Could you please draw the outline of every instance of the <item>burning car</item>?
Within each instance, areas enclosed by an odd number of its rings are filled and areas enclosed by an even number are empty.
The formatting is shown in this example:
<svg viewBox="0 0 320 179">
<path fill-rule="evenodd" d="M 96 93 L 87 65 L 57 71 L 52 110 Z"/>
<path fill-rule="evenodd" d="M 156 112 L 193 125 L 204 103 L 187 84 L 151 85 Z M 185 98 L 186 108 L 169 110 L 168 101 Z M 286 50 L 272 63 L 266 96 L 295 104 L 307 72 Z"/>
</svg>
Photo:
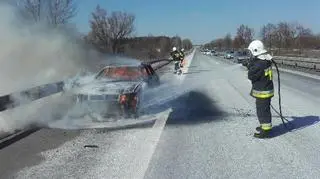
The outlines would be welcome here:
<svg viewBox="0 0 320 179">
<path fill-rule="evenodd" d="M 147 88 L 157 87 L 160 83 L 158 76 L 150 64 L 142 63 L 139 65 L 106 66 L 101 70 L 99 71 L 91 82 L 86 84 L 80 85 L 72 90 L 73 92 L 74 100 L 76 104 L 86 105 L 92 113 L 97 113 L 104 117 L 114 114 L 118 114 L 123 117 L 139 117 L 139 109 L 144 96 L 143 91 Z"/>
</svg>

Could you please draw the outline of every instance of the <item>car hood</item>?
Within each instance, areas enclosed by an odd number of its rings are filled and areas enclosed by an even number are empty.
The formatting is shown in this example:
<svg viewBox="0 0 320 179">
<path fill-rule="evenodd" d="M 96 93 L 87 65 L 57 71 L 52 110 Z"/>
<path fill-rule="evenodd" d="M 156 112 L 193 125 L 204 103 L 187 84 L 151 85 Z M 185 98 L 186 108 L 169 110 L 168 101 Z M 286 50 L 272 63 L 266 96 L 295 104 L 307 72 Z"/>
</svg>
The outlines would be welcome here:
<svg viewBox="0 0 320 179">
<path fill-rule="evenodd" d="M 105 94 L 118 94 L 131 93 L 135 91 L 135 90 L 142 82 L 121 81 L 98 81 L 88 84 L 84 85 L 75 89 L 74 88 L 74 93 L 81 94 L 90 94 L 94 95 Z"/>
</svg>

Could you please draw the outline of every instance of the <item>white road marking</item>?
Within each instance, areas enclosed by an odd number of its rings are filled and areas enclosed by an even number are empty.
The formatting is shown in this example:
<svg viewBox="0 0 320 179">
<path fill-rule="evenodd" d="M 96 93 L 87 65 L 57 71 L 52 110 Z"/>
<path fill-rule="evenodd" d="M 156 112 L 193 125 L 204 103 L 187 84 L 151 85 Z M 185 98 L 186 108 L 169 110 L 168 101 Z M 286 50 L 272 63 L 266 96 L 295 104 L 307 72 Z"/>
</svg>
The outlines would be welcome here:
<svg viewBox="0 0 320 179">
<path fill-rule="evenodd" d="M 152 131 L 153 131 L 151 136 L 148 136 L 148 141 L 152 143 L 149 143 L 148 151 L 143 151 L 144 155 L 143 160 L 145 161 L 141 162 L 140 169 L 137 171 L 141 171 L 139 172 L 133 173 L 133 174 L 132 178 L 143 179 L 146 173 L 153 155 L 159 142 L 162 132 L 164 128 L 169 115 L 171 113 L 172 109 L 168 109 L 168 110 L 163 112 L 158 120 L 157 119 L 152 129 Z"/>
<path fill-rule="evenodd" d="M 164 112 L 163 113 L 159 119 L 157 120 L 156 121 L 153 127 L 154 131 L 152 138 L 153 143 L 149 149 L 148 155 L 147 159 L 147 161 L 142 163 L 143 164 L 141 167 L 143 172 L 141 174 L 143 174 L 144 175 L 139 175 L 140 174 L 141 173 L 137 172 L 138 176 L 132 177 L 135 178 L 144 178 L 155 150 L 156 150 L 157 145 L 159 142 L 162 132 L 167 121 L 169 115 L 172 110 L 171 107 L 170 109 Z M 195 53 L 195 49 L 187 58 L 187 64 L 185 68 L 183 69 L 183 73 L 187 73 L 189 69 L 189 67 L 191 63 Z M 181 85 L 184 80 L 186 75 L 182 74 L 183 75 L 180 75 L 180 83 Z"/>
</svg>

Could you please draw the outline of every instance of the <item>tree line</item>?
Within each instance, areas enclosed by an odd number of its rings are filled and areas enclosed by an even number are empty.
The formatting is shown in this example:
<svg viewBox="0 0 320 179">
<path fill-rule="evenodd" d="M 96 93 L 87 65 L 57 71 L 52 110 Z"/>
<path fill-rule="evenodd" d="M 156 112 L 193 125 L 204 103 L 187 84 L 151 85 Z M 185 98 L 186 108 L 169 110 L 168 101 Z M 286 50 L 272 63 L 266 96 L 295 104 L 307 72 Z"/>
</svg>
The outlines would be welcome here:
<svg viewBox="0 0 320 179">
<path fill-rule="evenodd" d="M 294 49 L 300 53 L 307 49 L 320 49 L 320 34 L 316 34 L 309 28 L 307 28 L 302 25 L 298 23 L 279 22 L 278 24 L 269 23 L 261 27 L 260 31 L 256 34 L 253 28 L 243 24 L 238 27 L 234 38 L 231 37 L 229 32 L 225 37 L 216 39 L 204 45 L 205 48 L 221 50 L 237 50 L 241 49 L 246 48 L 256 35 L 263 41 L 266 47 L 273 52 L 277 54 L 287 51 L 294 50 Z"/>
<path fill-rule="evenodd" d="M 150 59 L 166 57 L 172 48 L 174 46 L 188 50 L 192 48 L 192 43 L 190 39 L 183 39 L 178 36 L 171 37 L 163 36 L 152 36 L 152 35 L 140 37 L 134 37 L 135 29 L 135 22 L 136 18 L 134 14 L 120 11 L 110 12 L 98 5 L 91 14 L 91 19 L 89 20 L 90 30 L 88 33 L 81 37 L 81 40 L 90 46 L 103 53 L 107 53 L 122 54 L 142 59 Z M 55 28 L 70 25 L 71 20 L 77 15 L 78 5 L 76 0 L 6 0 L 10 3 L 13 4 L 19 8 L 24 17 L 37 23 L 40 22 L 45 23 L 50 27 Z"/>
<path fill-rule="evenodd" d="M 75 17 L 77 13 L 77 5 L 75 0 L 5 0 L 11 4 L 17 6 L 20 11 L 26 19 L 31 20 L 37 23 L 38 22 L 46 23 L 48 25 L 54 28 L 60 26 L 65 25 L 69 23 L 71 19 Z"/>
<path fill-rule="evenodd" d="M 133 34 L 135 31 L 135 15 L 125 12 L 118 11 L 109 13 L 104 9 L 98 5 L 92 15 L 90 22 L 91 31 L 85 37 L 86 42 L 93 45 L 102 52 L 118 54 L 123 54 L 131 56 L 138 58 L 151 59 L 165 57 L 169 52 L 173 46 L 180 48 L 184 48 L 188 50 L 192 48 L 192 43 L 190 39 L 182 39 L 178 36 L 171 37 L 163 36 L 152 36 L 152 35 L 140 37 L 134 37 Z"/>
</svg>

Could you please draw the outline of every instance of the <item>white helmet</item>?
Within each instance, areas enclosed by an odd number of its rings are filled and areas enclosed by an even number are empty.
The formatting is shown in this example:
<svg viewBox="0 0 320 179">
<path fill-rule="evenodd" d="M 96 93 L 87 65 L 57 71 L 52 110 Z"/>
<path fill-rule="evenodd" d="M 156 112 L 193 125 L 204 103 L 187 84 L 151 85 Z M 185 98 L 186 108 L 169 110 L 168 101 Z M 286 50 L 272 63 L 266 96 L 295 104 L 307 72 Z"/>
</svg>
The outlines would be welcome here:
<svg viewBox="0 0 320 179">
<path fill-rule="evenodd" d="M 255 40 L 253 41 L 249 44 L 248 48 L 253 56 L 258 58 L 262 60 L 271 60 L 272 58 L 273 57 L 269 54 L 265 54 L 267 53 L 267 51 L 264 47 L 264 44 L 259 40 Z"/>
<path fill-rule="evenodd" d="M 175 51 L 178 49 L 175 47 L 174 46 L 172 50 Z"/>
<path fill-rule="evenodd" d="M 260 40 L 256 40 L 252 41 L 249 45 L 248 48 L 252 54 L 252 55 L 256 57 L 267 52 L 267 50 L 265 50 L 264 45 Z"/>
</svg>

